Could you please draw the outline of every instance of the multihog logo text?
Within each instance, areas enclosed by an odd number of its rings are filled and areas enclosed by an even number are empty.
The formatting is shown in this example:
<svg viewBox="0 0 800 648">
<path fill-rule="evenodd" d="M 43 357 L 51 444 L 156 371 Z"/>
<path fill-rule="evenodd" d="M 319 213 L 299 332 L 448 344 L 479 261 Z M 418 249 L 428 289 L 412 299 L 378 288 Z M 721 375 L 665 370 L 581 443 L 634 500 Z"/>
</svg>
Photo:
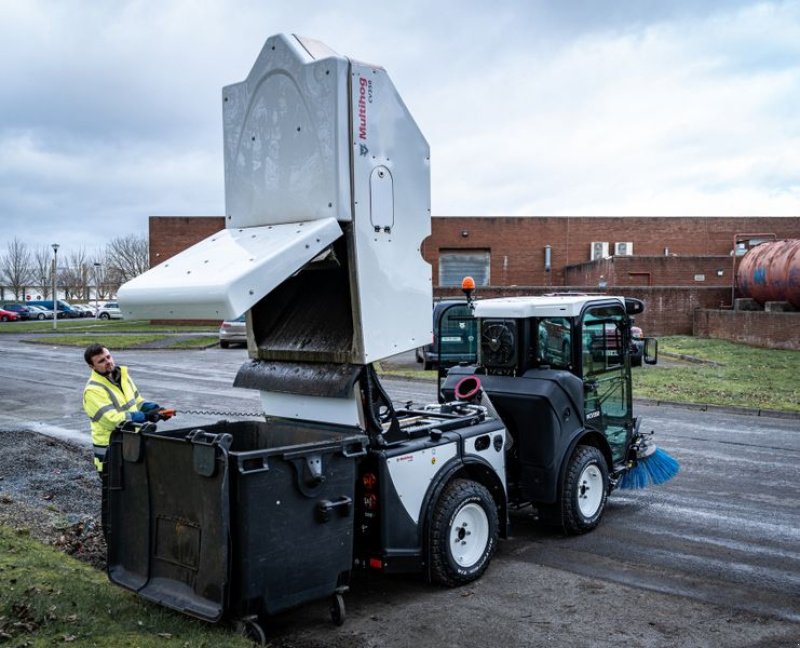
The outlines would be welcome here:
<svg viewBox="0 0 800 648">
<path fill-rule="evenodd" d="M 372 102 L 372 81 L 360 76 L 359 78 L 358 116 L 359 122 L 359 137 L 362 141 L 367 139 L 367 104 Z"/>
</svg>

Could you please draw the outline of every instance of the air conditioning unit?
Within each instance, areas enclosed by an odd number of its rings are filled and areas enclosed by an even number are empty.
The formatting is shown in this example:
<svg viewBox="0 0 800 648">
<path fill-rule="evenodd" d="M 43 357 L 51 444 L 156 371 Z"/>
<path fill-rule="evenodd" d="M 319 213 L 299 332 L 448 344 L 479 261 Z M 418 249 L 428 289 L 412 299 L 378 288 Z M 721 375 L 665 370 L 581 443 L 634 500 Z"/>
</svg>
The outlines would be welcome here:
<svg viewBox="0 0 800 648">
<path fill-rule="evenodd" d="M 602 259 L 608 257 L 609 247 L 609 242 L 591 242 L 590 257 L 592 261 Z"/>
<path fill-rule="evenodd" d="M 615 255 L 620 256 L 626 256 L 633 255 L 633 242 L 615 242 Z"/>
</svg>

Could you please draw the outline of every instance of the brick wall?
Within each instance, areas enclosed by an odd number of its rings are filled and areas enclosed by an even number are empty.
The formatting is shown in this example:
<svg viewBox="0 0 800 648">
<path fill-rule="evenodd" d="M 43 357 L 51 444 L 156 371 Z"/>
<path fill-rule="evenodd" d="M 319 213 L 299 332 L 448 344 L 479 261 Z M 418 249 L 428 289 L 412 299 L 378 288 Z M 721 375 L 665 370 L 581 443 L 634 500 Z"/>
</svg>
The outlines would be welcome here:
<svg viewBox="0 0 800 648">
<path fill-rule="evenodd" d="M 168 259 L 183 250 L 226 227 L 224 217 L 213 216 L 207 217 L 185 216 L 187 217 L 151 216 L 149 220 L 150 266 L 152 267 Z"/>
<path fill-rule="evenodd" d="M 547 285 L 562 286 L 566 283 L 564 267 L 590 261 L 590 246 L 593 241 L 608 241 L 611 254 L 616 242 L 632 242 L 634 256 L 665 257 L 665 247 L 670 255 L 687 256 L 728 256 L 732 249 L 734 235 L 744 233 L 773 234 L 778 238 L 800 238 L 800 217 L 564 217 L 432 217 L 432 234 L 423 244 L 423 256 L 432 264 L 434 286 L 438 286 L 438 253 L 440 249 L 489 249 L 491 253 L 491 285 Z M 544 245 L 551 245 L 551 274 L 544 271 Z"/>
<path fill-rule="evenodd" d="M 756 346 L 770 348 L 800 350 L 800 312 L 784 313 L 776 312 L 715 310 L 699 309 L 694 312 L 693 323 L 693 334 L 700 337 L 720 338 Z"/>
<path fill-rule="evenodd" d="M 564 272 L 565 283 L 573 285 L 599 285 L 601 278 L 610 286 L 731 286 L 733 274 L 732 256 L 640 256 L 618 256 L 565 267 Z"/>
</svg>

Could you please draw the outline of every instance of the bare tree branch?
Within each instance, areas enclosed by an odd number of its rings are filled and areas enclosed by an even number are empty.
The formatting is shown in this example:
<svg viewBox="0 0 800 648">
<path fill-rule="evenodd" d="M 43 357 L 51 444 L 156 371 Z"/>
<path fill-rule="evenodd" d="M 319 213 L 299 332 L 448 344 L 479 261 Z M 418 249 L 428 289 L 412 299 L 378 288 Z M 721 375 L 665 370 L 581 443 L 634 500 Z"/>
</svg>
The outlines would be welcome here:
<svg viewBox="0 0 800 648">
<path fill-rule="evenodd" d="M 7 246 L 7 253 L 0 258 L 0 280 L 11 288 L 17 300 L 21 299 L 20 295 L 24 296 L 24 290 L 32 280 L 31 254 L 26 244 L 15 237 Z"/>
<path fill-rule="evenodd" d="M 121 284 L 135 277 L 149 269 L 149 259 L 148 238 L 143 235 L 129 235 L 112 239 L 106 247 L 106 270 L 107 284 L 115 292 Z"/>
<path fill-rule="evenodd" d="M 34 287 L 40 291 L 41 299 L 49 299 L 52 285 L 52 275 L 53 253 L 49 246 L 42 245 L 35 250 L 33 254 L 32 269 L 32 276 L 31 281 Z"/>
</svg>

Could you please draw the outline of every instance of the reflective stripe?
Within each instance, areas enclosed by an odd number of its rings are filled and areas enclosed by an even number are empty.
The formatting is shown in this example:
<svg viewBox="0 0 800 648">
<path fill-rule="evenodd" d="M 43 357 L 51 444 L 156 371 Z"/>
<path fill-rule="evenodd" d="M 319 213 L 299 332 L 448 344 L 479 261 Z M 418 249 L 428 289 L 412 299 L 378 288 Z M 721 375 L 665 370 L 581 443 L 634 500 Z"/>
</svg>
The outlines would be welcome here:
<svg viewBox="0 0 800 648">
<path fill-rule="evenodd" d="M 122 410 L 126 410 L 130 408 L 131 406 L 135 405 L 136 401 L 135 399 L 131 399 L 120 407 L 117 407 L 117 409 Z"/>
<path fill-rule="evenodd" d="M 98 422 L 106 412 L 117 409 L 114 404 L 110 404 L 99 408 L 95 414 L 91 419 L 94 422 Z"/>
<path fill-rule="evenodd" d="M 120 409 L 118 401 L 116 397 L 109 387 L 100 383 L 96 381 L 89 381 L 87 385 L 94 385 L 99 387 L 106 391 L 109 399 L 116 409 Z"/>
<path fill-rule="evenodd" d="M 93 445 L 93 449 L 95 458 L 100 460 L 101 462 L 105 460 L 106 453 L 107 453 L 108 446 Z"/>
</svg>

